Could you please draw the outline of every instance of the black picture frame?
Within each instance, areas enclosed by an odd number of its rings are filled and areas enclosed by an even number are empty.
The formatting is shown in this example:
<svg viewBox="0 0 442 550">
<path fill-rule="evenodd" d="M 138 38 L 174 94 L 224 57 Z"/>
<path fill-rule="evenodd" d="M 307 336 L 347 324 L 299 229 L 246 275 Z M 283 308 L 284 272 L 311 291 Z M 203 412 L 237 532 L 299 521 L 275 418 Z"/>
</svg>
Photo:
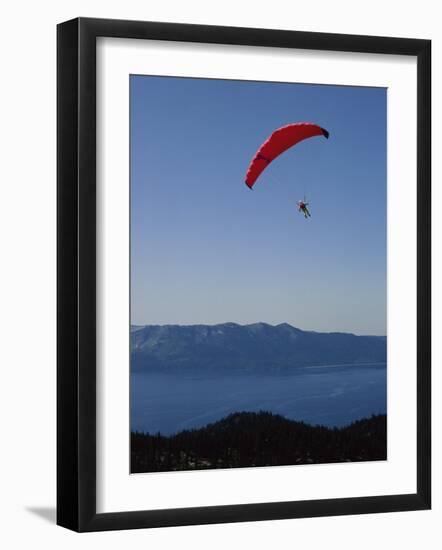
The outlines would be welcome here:
<svg viewBox="0 0 442 550">
<path fill-rule="evenodd" d="M 419 510 L 429 509 L 431 505 L 431 324 L 431 260 L 430 256 L 431 198 L 431 40 L 348 35 L 180 24 L 80 18 L 58 24 L 57 33 L 58 58 L 57 147 L 58 212 L 57 313 L 58 330 L 57 373 L 57 524 L 79 532 L 293 518 Z M 392 54 L 417 57 L 417 216 L 418 224 L 417 247 L 417 454 L 417 493 L 366 497 L 234 505 L 108 513 L 96 513 L 96 251 L 96 37 L 111 37 L 220 44 L 293 48 L 330 51 Z"/>
</svg>

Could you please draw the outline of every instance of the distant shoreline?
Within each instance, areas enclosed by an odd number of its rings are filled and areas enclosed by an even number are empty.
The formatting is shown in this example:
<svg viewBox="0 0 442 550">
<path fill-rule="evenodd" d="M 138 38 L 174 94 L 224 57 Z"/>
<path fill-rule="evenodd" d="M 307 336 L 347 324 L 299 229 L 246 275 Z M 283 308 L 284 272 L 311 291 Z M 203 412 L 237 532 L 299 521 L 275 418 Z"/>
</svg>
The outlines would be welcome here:
<svg viewBox="0 0 442 550">
<path fill-rule="evenodd" d="M 375 334 L 357 333 L 350 330 L 323 330 L 300 328 L 287 322 L 277 323 L 270 323 L 259 321 L 248 323 L 241 323 L 230 321 L 224 321 L 226 322 L 212 323 L 167 323 L 161 324 L 155 323 L 151 323 L 137 324 L 139 323 L 130 324 L 130 331 L 136 331 L 147 327 L 172 328 L 183 328 L 190 327 L 188 328 L 207 327 L 214 328 L 226 326 L 247 327 L 252 327 L 260 325 L 276 328 L 286 326 L 302 332 L 316 334 L 324 334 L 337 335 L 342 334 L 365 337 L 382 338 L 387 338 L 387 334 Z"/>
<path fill-rule="evenodd" d="M 266 370 L 278 372 L 297 367 L 343 366 L 353 364 L 371 364 L 387 362 L 387 337 L 373 336 L 358 336 L 351 333 L 332 332 L 328 333 L 305 331 L 285 323 L 274 326 L 266 323 L 256 323 L 248 325 L 239 325 L 234 322 L 214 325 L 151 325 L 132 327 L 130 336 L 131 366 L 132 370 L 145 370 L 172 371 L 201 369 L 203 371 L 252 371 L 257 372 Z"/>
</svg>

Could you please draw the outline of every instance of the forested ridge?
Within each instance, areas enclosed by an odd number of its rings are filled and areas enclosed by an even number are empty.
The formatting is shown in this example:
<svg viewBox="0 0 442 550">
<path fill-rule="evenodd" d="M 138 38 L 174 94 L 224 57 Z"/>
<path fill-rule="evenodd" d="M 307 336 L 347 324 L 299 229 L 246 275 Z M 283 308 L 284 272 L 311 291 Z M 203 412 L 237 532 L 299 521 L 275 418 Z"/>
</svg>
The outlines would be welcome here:
<svg viewBox="0 0 442 550">
<path fill-rule="evenodd" d="M 291 420 L 279 415 L 264 411 L 258 412 L 240 412 L 231 414 L 223 419 L 199 429 L 186 430 L 171 436 L 133 432 L 131 436 L 131 473 L 203 469 L 247 467 L 365 461 L 386 459 L 386 415 L 378 415 L 357 421 L 343 428 L 330 428 L 322 426 L 315 426 Z"/>
</svg>

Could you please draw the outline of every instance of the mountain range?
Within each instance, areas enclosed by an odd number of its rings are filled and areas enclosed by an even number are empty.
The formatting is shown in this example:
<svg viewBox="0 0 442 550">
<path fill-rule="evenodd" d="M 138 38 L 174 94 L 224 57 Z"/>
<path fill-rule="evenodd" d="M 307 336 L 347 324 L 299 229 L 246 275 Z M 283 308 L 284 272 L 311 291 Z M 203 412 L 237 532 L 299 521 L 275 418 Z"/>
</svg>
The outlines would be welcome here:
<svg viewBox="0 0 442 550">
<path fill-rule="evenodd" d="M 233 372 L 276 372 L 283 373 L 289 369 L 306 366 L 318 366 L 336 364 L 356 364 L 386 362 L 387 348 L 387 336 L 363 336 L 339 332 L 325 333 L 301 330 L 285 323 L 274 326 L 266 323 L 258 323 L 243 325 L 231 323 L 213 325 L 148 325 L 131 327 L 131 368 L 136 371 L 157 371 L 162 372 L 193 371 L 201 371 L 214 373 L 226 371 Z"/>
</svg>

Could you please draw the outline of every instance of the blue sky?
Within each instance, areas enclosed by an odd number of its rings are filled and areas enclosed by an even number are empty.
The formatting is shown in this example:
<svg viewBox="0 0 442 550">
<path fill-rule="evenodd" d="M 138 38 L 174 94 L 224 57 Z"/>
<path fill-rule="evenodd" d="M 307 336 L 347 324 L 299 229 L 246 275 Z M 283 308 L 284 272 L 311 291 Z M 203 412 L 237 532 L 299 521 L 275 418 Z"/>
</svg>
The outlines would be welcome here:
<svg viewBox="0 0 442 550">
<path fill-rule="evenodd" d="M 243 324 L 261 321 L 276 324 L 286 322 L 303 329 L 323 331 L 347 331 L 359 334 L 386 334 L 386 89 L 140 76 L 131 76 L 131 324 L 210 324 L 231 321 Z M 275 128 L 296 121 L 314 122 L 330 131 L 329 141 L 319 136 L 302 142 L 276 159 L 263 173 L 251 192 L 244 183 L 246 169 L 256 150 Z M 306 193 L 313 218 L 306 220 L 296 211 L 296 202 Z"/>
</svg>

